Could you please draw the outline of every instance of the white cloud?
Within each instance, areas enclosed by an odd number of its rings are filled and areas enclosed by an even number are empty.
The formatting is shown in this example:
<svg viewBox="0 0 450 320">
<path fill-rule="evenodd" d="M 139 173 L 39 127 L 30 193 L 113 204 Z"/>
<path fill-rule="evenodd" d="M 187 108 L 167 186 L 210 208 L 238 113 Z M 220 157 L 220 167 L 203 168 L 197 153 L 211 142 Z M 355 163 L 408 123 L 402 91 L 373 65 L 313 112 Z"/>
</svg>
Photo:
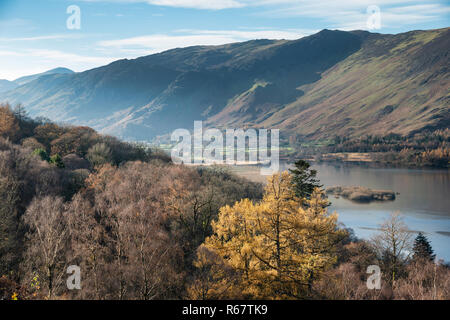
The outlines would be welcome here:
<svg viewBox="0 0 450 320">
<path fill-rule="evenodd" d="M 207 9 L 216 10 L 234 8 L 239 8 L 245 5 L 235 0 L 146 0 L 150 4 L 163 6 L 178 7 L 190 8 L 203 9 Z"/>
<path fill-rule="evenodd" d="M 46 71 L 58 67 L 66 67 L 75 71 L 82 71 L 110 63 L 123 57 L 103 56 L 88 56 L 56 50 L 36 49 L 25 49 L 23 50 L 17 50 L 13 51 L 9 50 L 0 50 L 0 79 L 4 79 L 13 80 L 22 76 Z"/>
<path fill-rule="evenodd" d="M 234 8 L 240 8 L 246 5 L 239 0 L 83 0 L 89 2 L 106 2 L 139 3 L 147 3 L 153 5 L 171 7 L 189 8 L 207 10 L 218 10 Z"/>
<path fill-rule="evenodd" d="M 448 19 L 447 16 L 450 11 L 450 6 L 445 2 L 437 0 L 430 1 L 424 5 L 424 0 L 338 0 L 322 0 L 318 1 L 304 0 L 83 0 L 87 1 L 98 1 L 132 3 L 147 3 L 153 5 L 173 7 L 191 8 L 203 10 L 216 10 L 247 7 L 261 8 L 259 12 L 254 12 L 253 14 L 279 18 L 296 16 L 321 20 L 329 28 L 335 28 L 347 30 L 352 29 L 366 29 L 366 23 L 367 17 L 366 8 L 371 5 L 380 6 L 383 22 L 382 26 L 395 29 L 419 23 L 430 22 L 440 19 Z"/>
<path fill-rule="evenodd" d="M 39 49 L 27 49 L 23 54 L 30 56 L 37 57 L 52 61 L 64 62 L 73 63 L 81 63 L 102 64 L 120 59 L 117 57 L 109 57 L 87 56 L 65 52 L 57 50 Z"/>
<path fill-rule="evenodd" d="M 423 1 L 415 0 L 362 0 L 358 1 L 348 0 L 342 0 L 338 1 L 332 0 L 314 1 L 298 0 L 294 1 L 286 0 L 262 0 L 265 5 L 281 4 L 276 8 L 270 8 L 270 10 L 261 11 L 257 14 L 273 17 L 301 17 L 318 19 L 327 24 L 327 28 L 337 28 L 347 30 L 362 29 L 366 29 L 366 23 L 368 16 L 365 9 L 370 5 L 375 4 L 380 7 L 381 12 L 382 28 L 388 27 L 393 29 L 425 22 L 431 22 L 444 17 L 450 10 L 450 6 L 435 2 L 431 2 L 423 5 Z"/>
<path fill-rule="evenodd" d="M 71 39 L 82 38 L 83 36 L 79 34 L 75 34 L 67 35 L 60 34 L 56 35 L 51 35 L 39 36 L 29 37 L 9 38 L 0 38 L 0 41 L 8 42 L 13 41 L 35 41 L 50 40 L 67 39 Z"/>
<path fill-rule="evenodd" d="M 353 9 L 361 7 L 366 7 L 370 5 L 376 5 L 380 6 L 389 5 L 408 5 L 416 3 L 423 3 L 423 0 L 353 0 L 322 0 L 318 1 L 304 0 L 83 0 L 81 1 L 94 2 L 105 2 L 128 3 L 147 3 L 151 5 L 187 8 L 217 10 L 235 8 L 250 7 L 275 6 L 282 7 L 287 10 L 291 8 L 306 7 L 310 6 L 321 7 L 323 11 L 328 11 L 332 8 L 348 8 Z"/>
<path fill-rule="evenodd" d="M 178 30 L 171 34 L 155 34 L 121 39 L 100 41 L 98 45 L 105 48 L 114 48 L 126 53 L 135 50 L 140 54 L 144 53 L 149 54 L 179 47 L 184 47 L 198 45 L 218 45 L 255 39 L 297 39 L 313 33 L 318 30 L 264 30 Z"/>
</svg>

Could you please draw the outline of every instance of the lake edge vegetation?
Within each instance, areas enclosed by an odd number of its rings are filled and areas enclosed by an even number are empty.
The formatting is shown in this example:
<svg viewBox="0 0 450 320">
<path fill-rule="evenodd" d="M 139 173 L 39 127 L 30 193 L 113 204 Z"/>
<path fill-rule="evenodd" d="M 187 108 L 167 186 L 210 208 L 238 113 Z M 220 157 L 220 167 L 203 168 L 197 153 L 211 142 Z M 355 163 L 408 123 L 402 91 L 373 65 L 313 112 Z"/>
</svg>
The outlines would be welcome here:
<svg viewBox="0 0 450 320">
<path fill-rule="evenodd" d="M 408 135 L 403 135 L 392 133 L 388 133 L 384 135 L 368 135 L 357 138 L 342 136 L 335 136 L 331 139 L 327 141 L 310 141 L 298 138 L 300 140 L 293 139 L 288 143 L 290 151 L 286 151 L 286 157 L 290 159 L 304 158 L 319 162 L 323 161 L 340 162 L 358 162 L 380 166 L 422 168 L 450 168 L 450 129 L 445 127 L 441 129 L 431 129 L 420 132 L 414 132 Z"/>
</svg>

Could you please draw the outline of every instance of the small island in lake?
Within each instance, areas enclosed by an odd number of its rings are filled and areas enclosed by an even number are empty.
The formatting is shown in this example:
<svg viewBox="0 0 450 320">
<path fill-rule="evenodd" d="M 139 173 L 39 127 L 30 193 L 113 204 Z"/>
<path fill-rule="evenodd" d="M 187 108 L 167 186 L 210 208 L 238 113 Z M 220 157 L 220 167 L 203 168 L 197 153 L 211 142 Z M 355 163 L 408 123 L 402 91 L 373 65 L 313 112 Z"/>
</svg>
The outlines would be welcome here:
<svg viewBox="0 0 450 320">
<path fill-rule="evenodd" d="M 395 200 L 396 196 L 395 192 L 388 190 L 375 190 L 368 188 L 360 186 L 334 186 L 326 189 L 326 194 L 332 194 L 337 197 L 341 196 L 346 199 L 357 202 L 362 202 L 366 203 L 374 201 L 391 201 Z"/>
</svg>

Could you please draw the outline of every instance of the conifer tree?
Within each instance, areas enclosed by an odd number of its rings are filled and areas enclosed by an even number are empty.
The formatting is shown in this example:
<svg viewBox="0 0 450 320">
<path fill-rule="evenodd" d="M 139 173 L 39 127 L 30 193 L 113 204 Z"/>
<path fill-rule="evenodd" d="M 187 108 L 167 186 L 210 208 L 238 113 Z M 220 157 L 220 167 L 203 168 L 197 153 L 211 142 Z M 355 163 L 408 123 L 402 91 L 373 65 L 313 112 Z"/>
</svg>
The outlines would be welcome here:
<svg viewBox="0 0 450 320">
<path fill-rule="evenodd" d="M 434 261 L 435 257 L 435 255 L 433 250 L 427 237 L 421 232 L 420 231 L 415 239 L 413 247 L 413 259 L 415 260 L 419 260 Z"/>
<path fill-rule="evenodd" d="M 295 161 L 295 169 L 289 169 L 292 176 L 292 180 L 294 187 L 294 191 L 297 198 L 304 199 L 302 198 L 310 199 L 311 195 L 315 188 L 323 188 L 319 181 L 316 177 L 317 171 L 310 168 L 310 164 L 306 161 L 302 160 Z"/>
</svg>

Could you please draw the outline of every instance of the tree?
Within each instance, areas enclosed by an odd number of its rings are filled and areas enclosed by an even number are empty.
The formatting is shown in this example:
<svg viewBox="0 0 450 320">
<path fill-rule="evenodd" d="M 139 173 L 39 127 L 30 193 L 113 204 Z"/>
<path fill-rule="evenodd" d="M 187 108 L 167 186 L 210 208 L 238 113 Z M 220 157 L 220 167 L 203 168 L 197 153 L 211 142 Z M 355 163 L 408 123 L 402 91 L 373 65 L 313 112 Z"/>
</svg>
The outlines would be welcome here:
<svg viewBox="0 0 450 320">
<path fill-rule="evenodd" d="M 194 262 L 194 266 L 196 267 L 192 280 L 189 282 L 187 290 L 187 298 L 195 300 L 208 300 L 233 299 L 242 298 L 242 294 L 239 285 L 239 274 L 219 256 L 213 251 L 209 249 L 204 245 L 200 245 L 197 250 L 197 258 Z"/>
<path fill-rule="evenodd" d="M 50 158 L 47 153 L 45 149 L 41 148 L 37 148 L 39 149 L 35 149 L 32 154 L 38 156 L 41 160 L 49 162 L 50 160 Z"/>
<path fill-rule="evenodd" d="M 111 149 L 104 143 L 99 143 L 89 148 L 87 155 L 87 158 L 94 168 L 95 167 L 100 166 L 112 162 L 112 156 Z"/>
<path fill-rule="evenodd" d="M 27 210 L 23 218 L 29 229 L 27 236 L 28 242 L 26 257 L 24 264 L 27 271 L 27 279 L 31 279 L 36 275 L 44 285 L 45 295 L 48 299 L 54 298 L 61 286 L 66 264 L 66 256 L 69 252 L 69 238 L 67 218 L 62 198 L 47 197 L 41 198 L 35 198 Z"/>
<path fill-rule="evenodd" d="M 28 114 L 24 106 L 20 104 L 18 104 L 14 107 L 13 112 L 15 116 L 18 120 L 21 123 L 26 121 L 29 120 Z"/>
<path fill-rule="evenodd" d="M 49 164 L 50 163 L 54 165 L 59 168 L 64 168 L 64 164 L 60 155 L 58 154 L 54 154 L 56 155 L 51 156 L 49 160 Z"/>
<path fill-rule="evenodd" d="M 138 162 L 130 162 L 119 168 L 115 168 L 108 164 L 102 167 L 87 180 L 88 192 L 94 197 L 94 209 L 99 223 L 105 231 L 102 240 L 107 250 L 106 276 L 102 277 L 102 286 L 106 288 L 107 298 L 118 299 L 155 299 L 175 296 L 175 292 L 180 292 L 178 282 L 183 273 L 180 268 L 183 264 L 179 248 L 170 233 L 170 217 L 165 206 L 165 200 L 168 195 L 169 184 L 176 179 L 168 171 L 149 164 Z M 88 259 L 89 255 L 82 259 Z"/>
<path fill-rule="evenodd" d="M 85 157 L 87 152 L 90 147 L 97 143 L 99 136 L 93 129 L 86 127 L 72 127 L 65 130 L 65 132 L 54 140 L 51 141 L 51 154 L 59 154 L 63 157 L 69 154 L 74 153 L 80 156 Z"/>
<path fill-rule="evenodd" d="M 48 152 L 50 151 L 51 143 L 52 141 L 57 139 L 59 137 L 64 133 L 64 129 L 61 127 L 55 124 L 51 123 L 46 123 L 36 127 L 34 130 L 35 138 L 46 147 Z"/>
<path fill-rule="evenodd" d="M 413 259 L 415 260 L 419 260 L 434 261 L 434 260 L 436 256 L 426 236 L 421 232 L 420 231 L 415 239 L 413 247 Z"/>
<path fill-rule="evenodd" d="M 377 252 L 379 257 L 383 262 L 385 266 L 385 271 L 390 274 L 389 281 L 393 286 L 397 277 L 405 263 L 409 257 L 409 252 L 411 248 L 411 235 L 410 231 L 403 221 L 401 217 L 398 213 L 394 213 L 380 225 L 380 233 L 372 238 L 374 247 Z"/>
<path fill-rule="evenodd" d="M 299 160 L 294 163 L 295 169 L 288 169 L 292 175 L 293 184 L 296 197 L 302 199 L 310 199 L 311 195 L 315 188 L 322 188 L 320 181 L 316 178 L 317 172 L 316 170 L 310 169 L 310 165 L 307 161 Z"/>
<path fill-rule="evenodd" d="M 83 271 L 83 298 L 89 298 L 100 299 L 104 298 L 107 294 L 102 283 L 102 276 L 107 271 L 105 267 L 107 260 L 108 249 L 104 242 L 105 236 L 105 230 L 96 218 L 94 209 L 91 204 L 87 199 L 83 198 L 82 194 L 78 193 L 74 197 L 68 207 L 68 217 L 71 242 L 73 253 L 73 258 Z"/>
<path fill-rule="evenodd" d="M 337 214 L 329 215 L 324 207 L 324 201 L 323 193 L 318 189 L 314 189 L 306 209 L 300 205 L 300 200 L 296 197 L 291 175 L 287 171 L 280 174 L 276 174 L 269 178 L 262 202 L 255 204 L 247 199 L 243 199 L 232 207 L 228 206 L 221 208 L 217 222 L 212 223 L 214 234 L 206 240 L 206 246 L 217 254 L 236 270 L 241 273 L 242 280 L 241 285 L 242 293 L 248 297 L 257 298 L 301 298 L 307 296 L 311 287 L 312 280 L 318 278 L 322 272 L 336 261 L 335 246 L 341 239 L 343 232 L 337 228 Z"/>
<path fill-rule="evenodd" d="M 406 268 L 408 276 L 398 280 L 394 289 L 394 299 L 411 300 L 450 300 L 450 268 L 444 264 L 441 261 L 436 263 L 428 260 L 416 261 L 413 260 Z"/>
<path fill-rule="evenodd" d="M 26 148 L 30 148 L 31 150 L 42 149 L 46 151 L 46 149 L 44 145 L 39 142 L 33 137 L 29 137 L 22 140 L 22 146 Z"/>
<path fill-rule="evenodd" d="M 0 137 L 8 138 L 12 141 L 17 141 L 20 137 L 20 129 L 19 122 L 11 110 L 9 104 L 5 105 L 0 105 Z"/>
<path fill-rule="evenodd" d="M 20 221 L 19 217 L 19 213 L 17 209 L 17 204 L 19 201 L 19 183 L 12 174 L 8 174 L 0 167 L 0 251 L 0 274 L 7 274 L 12 271 L 17 274 L 17 266 L 20 255 L 20 250 L 22 243 L 20 230 L 19 225 Z"/>
</svg>

